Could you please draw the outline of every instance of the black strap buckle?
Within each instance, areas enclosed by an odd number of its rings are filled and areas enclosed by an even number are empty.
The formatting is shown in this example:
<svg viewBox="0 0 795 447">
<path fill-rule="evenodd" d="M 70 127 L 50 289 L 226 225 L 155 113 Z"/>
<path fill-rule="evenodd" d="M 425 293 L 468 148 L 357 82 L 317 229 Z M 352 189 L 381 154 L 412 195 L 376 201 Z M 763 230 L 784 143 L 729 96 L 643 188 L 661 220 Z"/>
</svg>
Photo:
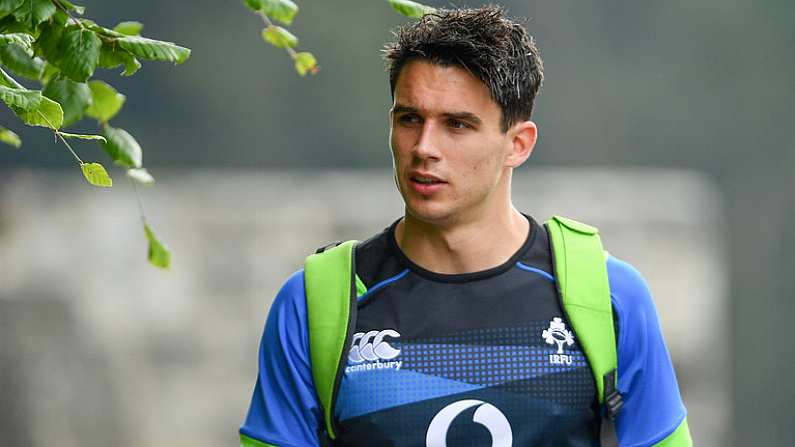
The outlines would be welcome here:
<svg viewBox="0 0 795 447">
<path fill-rule="evenodd" d="M 329 249 L 333 248 L 343 243 L 341 242 L 343 241 L 335 241 L 319 248 L 315 251 L 315 254 L 319 254 L 324 252 Z"/>
<path fill-rule="evenodd" d="M 614 369 L 604 375 L 604 400 L 606 415 L 610 420 L 614 420 L 623 406 L 623 400 L 621 395 L 618 391 L 616 385 L 616 370 Z"/>
</svg>

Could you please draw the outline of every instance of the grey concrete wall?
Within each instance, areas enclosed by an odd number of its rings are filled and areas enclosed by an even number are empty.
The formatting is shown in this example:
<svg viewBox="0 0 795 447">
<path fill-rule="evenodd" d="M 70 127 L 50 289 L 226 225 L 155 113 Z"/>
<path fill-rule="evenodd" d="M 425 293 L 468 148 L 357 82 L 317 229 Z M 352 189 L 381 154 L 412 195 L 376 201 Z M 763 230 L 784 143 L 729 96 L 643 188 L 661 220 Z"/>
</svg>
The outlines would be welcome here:
<svg viewBox="0 0 795 447">
<path fill-rule="evenodd" d="M 388 171 L 259 173 L 236 171 L 153 172 L 160 181 L 155 188 L 141 189 L 150 224 L 173 252 L 173 268 L 167 273 L 153 268 L 145 262 L 146 244 L 133 191 L 117 170 L 114 189 L 106 190 L 88 187 L 75 171 L 2 171 L 0 177 L 0 429 L 6 446 L 202 446 L 236 445 L 236 431 L 246 411 L 256 372 L 257 345 L 271 299 L 285 277 L 300 267 L 303 256 L 333 239 L 365 238 L 388 225 L 403 212 Z M 514 181 L 515 204 L 541 221 L 556 212 L 600 226 L 609 252 L 635 265 L 646 277 L 653 292 L 690 414 L 689 418 L 698 446 L 725 445 L 730 437 L 731 398 L 727 354 L 727 272 L 721 199 L 710 181 L 692 172 L 659 170 L 540 170 L 519 171 Z"/>
</svg>

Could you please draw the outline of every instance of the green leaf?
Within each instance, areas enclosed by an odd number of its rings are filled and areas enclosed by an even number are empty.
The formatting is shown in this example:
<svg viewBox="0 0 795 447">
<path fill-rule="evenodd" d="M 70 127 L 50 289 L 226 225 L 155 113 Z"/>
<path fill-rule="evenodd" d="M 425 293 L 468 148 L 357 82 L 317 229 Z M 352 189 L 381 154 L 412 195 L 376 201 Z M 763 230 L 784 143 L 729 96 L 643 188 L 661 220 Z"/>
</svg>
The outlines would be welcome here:
<svg viewBox="0 0 795 447">
<path fill-rule="evenodd" d="M 4 45 L 0 45 L 0 62 L 7 68 L 16 74 L 31 79 L 39 79 L 45 63 L 39 58 L 34 58 L 21 46 L 15 43 L 9 43 Z"/>
<path fill-rule="evenodd" d="M 138 36 L 128 36 L 115 40 L 120 47 L 138 57 L 147 60 L 153 60 L 168 61 L 180 64 L 187 60 L 190 55 L 191 50 L 187 48 L 168 42 L 150 39 Z"/>
<path fill-rule="evenodd" d="M 75 139 L 92 140 L 96 140 L 106 142 L 106 140 L 103 136 L 99 135 L 83 134 L 78 134 L 63 132 L 59 131 L 58 133 L 65 138 Z"/>
<path fill-rule="evenodd" d="M 125 95 L 118 93 L 113 87 L 102 81 L 98 80 L 93 80 L 88 83 L 90 90 L 92 100 L 91 104 L 86 111 L 86 115 L 95 119 L 101 123 L 105 123 L 114 117 L 122 107 L 126 99 Z"/>
<path fill-rule="evenodd" d="M 125 60 L 124 63 L 125 69 L 122 73 L 123 76 L 131 76 L 141 68 L 141 64 L 136 57 L 131 57 Z"/>
<path fill-rule="evenodd" d="M 69 27 L 63 34 L 60 45 L 61 59 L 58 65 L 64 75 L 77 82 L 85 82 L 92 75 L 98 64 L 100 49 L 102 43 L 98 36 L 93 31 L 80 28 L 81 27 Z"/>
<path fill-rule="evenodd" d="M 154 183 L 154 179 L 145 168 L 139 168 L 135 169 L 127 169 L 127 176 L 140 183 L 145 184 L 149 184 Z"/>
<path fill-rule="evenodd" d="M 4 44 L 8 44 L 13 43 L 18 45 L 24 49 L 29 56 L 33 56 L 33 52 L 32 45 L 35 39 L 32 35 L 25 33 L 9 33 L 7 34 L 0 34 L 0 43 Z"/>
<path fill-rule="evenodd" d="M 56 7 L 51 0 L 23 0 L 18 8 L 13 13 L 16 20 L 27 26 L 30 30 L 34 30 L 38 24 L 50 18 L 56 11 Z"/>
<path fill-rule="evenodd" d="M 119 33 L 132 36 L 139 35 L 143 27 L 142 23 L 135 21 L 126 21 L 118 24 L 112 29 Z"/>
<path fill-rule="evenodd" d="M 28 90 L 20 84 L 10 76 L 0 67 L 0 85 L 15 89 Z"/>
<path fill-rule="evenodd" d="M 39 80 L 42 84 L 46 84 L 50 82 L 54 77 L 60 73 L 60 69 L 53 65 L 49 63 L 45 62 L 44 67 L 40 76 Z"/>
<path fill-rule="evenodd" d="M 418 19 L 419 18 L 426 14 L 435 12 L 437 10 L 432 7 L 408 0 L 388 0 L 394 10 L 401 14 L 410 18 Z"/>
<path fill-rule="evenodd" d="M 283 27 L 270 25 L 262 31 L 262 37 L 267 42 L 278 48 L 284 48 L 288 47 L 293 48 L 297 46 L 298 40 L 295 36 L 285 29 Z"/>
<path fill-rule="evenodd" d="M 125 76 L 129 76 L 135 73 L 141 66 L 140 62 L 130 53 L 120 48 L 116 47 L 114 43 L 103 42 L 100 52 L 99 66 L 103 68 L 113 68 L 123 64 L 126 68 L 122 74 Z"/>
<path fill-rule="evenodd" d="M 61 27 L 64 27 L 70 19 L 70 17 L 67 13 L 62 10 L 58 9 L 53 15 L 50 20 L 54 23 Z"/>
<path fill-rule="evenodd" d="M 249 8 L 255 12 L 261 10 L 263 6 L 263 0 L 244 0 L 244 4 Z"/>
<path fill-rule="evenodd" d="M 60 105 L 56 102 L 42 96 L 40 91 L 32 91 L 28 90 L 17 82 L 7 74 L 4 70 L 0 69 L 0 99 L 7 103 L 20 119 L 25 123 L 29 125 L 47 127 L 55 129 L 59 128 L 62 124 L 63 120 L 63 112 Z"/>
<path fill-rule="evenodd" d="M 87 84 L 75 82 L 69 79 L 63 78 L 59 78 L 49 82 L 45 87 L 42 93 L 45 96 L 59 103 L 63 111 L 63 126 L 67 126 L 80 120 L 92 101 L 92 93 Z"/>
<path fill-rule="evenodd" d="M 316 74 L 319 69 L 315 57 L 311 53 L 307 52 L 298 52 L 294 57 L 295 69 L 301 76 L 305 76 L 307 73 Z"/>
<path fill-rule="evenodd" d="M 86 28 L 96 33 L 101 36 L 112 38 L 116 38 L 125 37 L 125 34 L 99 25 L 92 20 L 83 18 L 78 21 Z"/>
<path fill-rule="evenodd" d="M 262 0 L 262 5 L 259 9 L 269 17 L 286 25 L 290 25 L 292 22 L 299 9 L 297 5 L 292 0 Z"/>
<path fill-rule="evenodd" d="M 41 56 L 50 64 L 58 66 L 62 55 L 59 49 L 64 30 L 63 26 L 54 25 L 49 23 L 45 23 L 40 26 L 40 33 L 34 44 L 34 48 L 35 54 Z"/>
<path fill-rule="evenodd" d="M 145 222 L 144 226 L 145 234 L 149 244 L 148 247 L 148 261 L 155 266 L 164 269 L 168 269 L 170 265 L 171 254 L 167 247 L 162 244 L 156 237 L 154 233 L 151 229 Z"/>
<path fill-rule="evenodd" d="M 0 0 L 0 17 L 4 17 L 11 13 L 18 8 L 22 4 L 23 0 Z"/>
<path fill-rule="evenodd" d="M 115 163 L 126 168 L 140 168 L 142 165 L 142 151 L 140 146 L 136 140 L 125 129 L 115 128 L 107 125 L 103 127 L 103 133 L 107 141 L 102 146 Z"/>
<path fill-rule="evenodd" d="M 25 110 L 35 110 L 40 106 L 42 99 L 41 91 L 32 91 L 24 89 L 12 88 L 4 86 L 0 86 L 0 99 L 10 107 Z"/>
<path fill-rule="evenodd" d="M 17 134 L 10 130 L 0 126 L 0 142 L 8 144 L 17 148 L 21 147 L 21 140 Z"/>
<path fill-rule="evenodd" d="M 12 108 L 19 118 L 28 125 L 47 127 L 53 129 L 57 129 L 61 127 L 63 123 L 63 111 L 61 107 L 57 102 L 53 101 L 46 97 L 42 96 L 40 104 L 35 108 L 27 110 L 13 106 Z"/>
<path fill-rule="evenodd" d="M 82 16 L 85 12 L 85 7 L 73 4 L 67 0 L 58 0 L 61 5 L 66 9 L 70 11 L 72 11 Z"/>
<path fill-rule="evenodd" d="M 0 33 L 8 34 L 9 33 L 25 33 L 34 35 L 36 31 L 31 29 L 24 24 L 16 20 L 13 15 L 7 14 L 0 14 L 1 19 L 0 20 Z"/>
<path fill-rule="evenodd" d="M 98 163 L 81 163 L 81 169 L 87 181 L 94 186 L 103 187 L 112 187 L 112 180 L 103 166 Z"/>
</svg>

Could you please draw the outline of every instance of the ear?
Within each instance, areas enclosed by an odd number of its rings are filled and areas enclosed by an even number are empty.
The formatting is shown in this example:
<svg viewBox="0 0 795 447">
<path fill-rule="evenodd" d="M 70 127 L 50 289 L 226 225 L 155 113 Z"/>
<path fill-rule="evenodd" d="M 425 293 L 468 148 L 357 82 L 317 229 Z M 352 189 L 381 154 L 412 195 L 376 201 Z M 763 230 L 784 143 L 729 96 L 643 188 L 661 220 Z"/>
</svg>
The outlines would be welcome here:
<svg viewBox="0 0 795 447">
<path fill-rule="evenodd" d="M 506 158 L 505 163 L 507 167 L 516 168 L 523 164 L 531 154 L 536 143 L 538 131 L 534 122 L 527 120 L 513 125 L 507 132 L 511 141 L 511 146 Z"/>
</svg>

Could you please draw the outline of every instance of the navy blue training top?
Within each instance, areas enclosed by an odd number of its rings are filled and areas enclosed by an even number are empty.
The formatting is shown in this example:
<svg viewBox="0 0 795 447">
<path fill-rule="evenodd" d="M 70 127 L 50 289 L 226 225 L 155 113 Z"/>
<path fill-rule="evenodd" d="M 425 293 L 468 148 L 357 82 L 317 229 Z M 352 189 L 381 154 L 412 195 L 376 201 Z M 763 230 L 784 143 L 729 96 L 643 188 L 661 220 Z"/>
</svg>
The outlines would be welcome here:
<svg viewBox="0 0 795 447">
<path fill-rule="evenodd" d="M 564 314 L 555 289 L 549 240 L 545 228 L 531 219 L 530 231 L 524 245 L 504 264 L 481 272 L 453 275 L 432 273 L 411 262 L 395 244 L 394 225 L 356 247 L 356 271 L 368 291 L 359 297 L 355 332 L 333 412 L 339 423 L 338 444 L 346 446 L 598 446 L 599 425 L 597 397 L 593 377 L 575 334 Z M 630 265 L 610 256 L 607 265 L 618 338 L 618 387 L 625 401 L 616 423 L 621 446 L 650 446 L 667 437 L 680 425 L 686 414 L 649 290 L 640 274 Z M 290 277 L 279 292 L 271 308 L 260 347 L 258 375 L 248 415 L 239 433 L 275 446 L 319 446 L 318 431 L 323 425 L 311 372 L 303 275 L 301 270 Z"/>
</svg>

